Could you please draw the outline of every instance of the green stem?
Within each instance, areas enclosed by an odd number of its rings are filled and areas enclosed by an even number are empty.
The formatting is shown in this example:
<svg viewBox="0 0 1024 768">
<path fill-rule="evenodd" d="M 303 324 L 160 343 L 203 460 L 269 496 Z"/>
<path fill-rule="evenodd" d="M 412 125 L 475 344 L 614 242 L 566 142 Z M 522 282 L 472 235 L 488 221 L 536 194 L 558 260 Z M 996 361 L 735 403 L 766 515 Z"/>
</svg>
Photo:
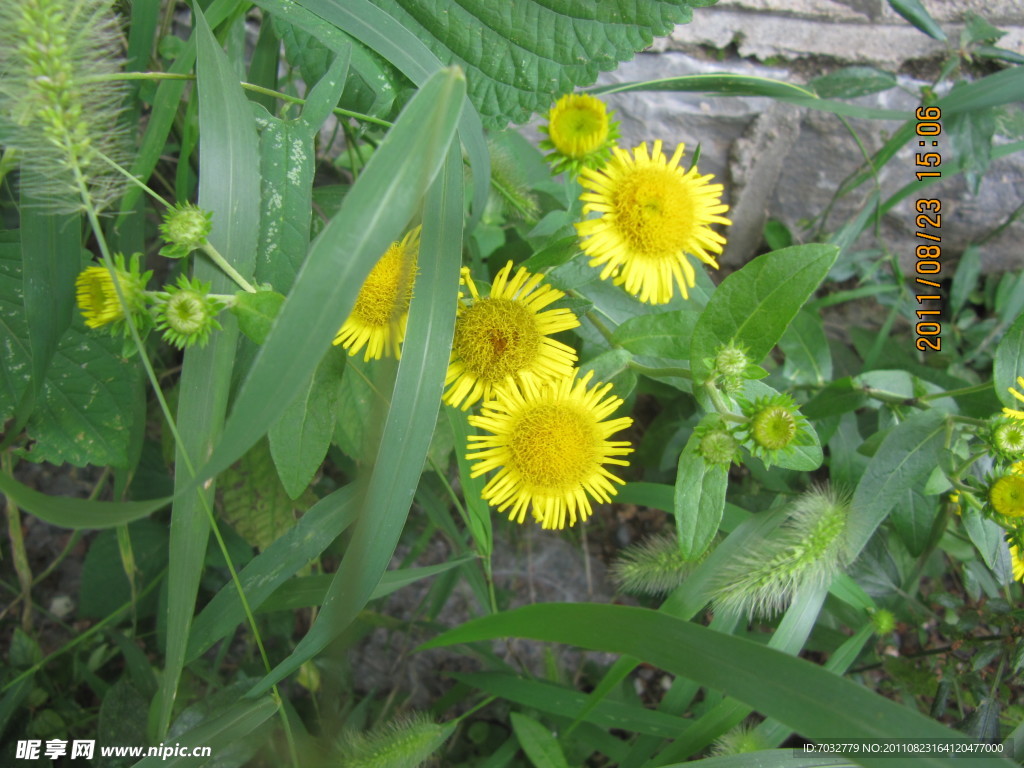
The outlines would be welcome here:
<svg viewBox="0 0 1024 768">
<path fill-rule="evenodd" d="M 958 389 L 941 392 L 922 395 L 915 398 L 919 401 L 924 402 L 947 397 L 955 397 L 988 391 L 992 387 L 991 383 L 987 382 Z"/>
<path fill-rule="evenodd" d="M 595 328 L 613 348 L 620 346 L 614 342 L 612 332 L 597 316 L 597 314 L 594 310 L 590 310 L 585 315 Z M 576 296 L 575 292 L 572 293 Z"/>
<path fill-rule="evenodd" d="M 674 377 L 692 380 L 692 372 L 689 368 L 673 367 L 652 367 L 643 365 L 631 359 L 627 364 L 630 369 L 640 374 L 646 375 L 650 377 Z"/>
<path fill-rule="evenodd" d="M 249 283 L 236 269 L 223 258 L 212 244 L 207 242 L 202 248 L 212 261 L 244 290 L 249 293 L 257 293 L 256 288 Z"/>
<path fill-rule="evenodd" d="M 31 591 L 33 583 L 32 573 L 25 546 L 21 518 L 21 512 L 8 495 L 6 499 L 5 510 L 13 563 L 21 591 L 20 598 L 23 602 L 21 620 L 22 628 L 27 632 L 31 631 L 32 619 L 32 608 Z M 10 453 L 4 453 L 0 459 L 2 463 L 1 471 L 10 476 L 13 470 Z"/>
</svg>

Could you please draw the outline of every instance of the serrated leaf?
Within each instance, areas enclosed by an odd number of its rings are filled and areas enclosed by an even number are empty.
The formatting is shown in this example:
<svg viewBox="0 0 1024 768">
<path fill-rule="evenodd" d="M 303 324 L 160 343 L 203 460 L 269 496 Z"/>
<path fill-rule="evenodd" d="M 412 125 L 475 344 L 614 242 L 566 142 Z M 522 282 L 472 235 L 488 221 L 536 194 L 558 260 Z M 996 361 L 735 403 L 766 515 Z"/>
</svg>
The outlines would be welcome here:
<svg viewBox="0 0 1024 768">
<path fill-rule="evenodd" d="M 744 344 L 753 363 L 761 361 L 781 338 L 792 319 L 825 277 L 839 254 L 835 246 L 813 244 L 787 248 L 760 256 L 723 280 L 708 302 L 694 329 L 690 358 L 695 380 L 700 382 L 708 373 L 706 360 L 713 359 L 718 346 L 732 342 Z"/>
<path fill-rule="evenodd" d="M 324 357 L 306 388 L 285 410 L 276 424 L 272 426 L 268 434 L 271 453 L 282 484 L 290 499 L 297 499 L 306 489 L 323 460 L 330 445 L 335 425 L 335 414 L 345 363 L 344 357 L 339 350 L 332 348 Z"/>
<path fill-rule="evenodd" d="M 37 405 L 26 427 L 28 434 L 36 442 L 22 455 L 33 461 L 48 461 L 57 465 L 65 462 L 78 466 L 88 465 L 126 467 L 129 463 L 128 447 L 131 437 L 134 398 L 139 397 L 140 370 L 134 363 L 120 357 L 122 345 L 119 340 L 87 330 L 79 317 L 64 335 L 51 362 Z"/>
<path fill-rule="evenodd" d="M 688 360 L 692 335 L 699 315 L 698 311 L 689 309 L 656 314 L 640 315 L 626 320 L 613 333 L 612 340 L 634 354 L 655 356 L 679 360 Z"/>
<path fill-rule="evenodd" d="M 679 547 L 683 557 L 689 560 L 697 559 L 704 553 L 718 531 L 725 507 L 725 496 L 728 480 L 728 464 L 707 464 L 697 452 L 698 440 L 692 435 L 679 458 L 674 495 L 674 509 Z"/>
<path fill-rule="evenodd" d="M 0 350 L 4 363 L 0 368 L 0 425 L 12 416 L 31 380 L 32 372 L 32 356 L 30 351 L 28 327 L 25 316 L 22 286 L 20 245 L 16 243 L 0 243 Z"/>
<path fill-rule="evenodd" d="M 292 501 L 281 482 L 275 469 L 268 442 L 262 439 L 234 465 L 223 473 L 219 479 L 217 496 L 221 515 L 248 543 L 262 551 L 296 523 L 295 511 L 307 505 Z"/>
</svg>

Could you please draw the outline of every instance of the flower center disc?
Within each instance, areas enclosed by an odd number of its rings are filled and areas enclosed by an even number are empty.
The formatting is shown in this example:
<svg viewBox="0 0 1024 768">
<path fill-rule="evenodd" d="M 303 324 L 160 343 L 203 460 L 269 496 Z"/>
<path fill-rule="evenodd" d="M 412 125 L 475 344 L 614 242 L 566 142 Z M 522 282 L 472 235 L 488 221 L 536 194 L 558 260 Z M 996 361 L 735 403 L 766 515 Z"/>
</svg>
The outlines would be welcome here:
<svg viewBox="0 0 1024 768">
<path fill-rule="evenodd" d="M 527 367 L 537 358 L 542 338 L 531 310 L 515 300 L 500 298 L 483 298 L 463 310 L 456 325 L 453 348 L 468 370 L 479 379 L 497 384 Z"/>
<path fill-rule="evenodd" d="M 990 498 L 992 505 L 999 514 L 1010 517 L 1019 517 L 1024 516 L 1024 476 L 1010 475 L 1001 478 L 992 486 Z"/>
<path fill-rule="evenodd" d="M 557 114 L 552 122 L 550 135 L 560 150 L 570 155 L 585 155 L 597 148 L 605 141 L 608 132 L 607 117 L 604 112 L 582 106 L 568 109 Z"/>
<path fill-rule="evenodd" d="M 615 194 L 614 211 L 622 237 L 637 255 L 655 257 L 678 254 L 687 244 L 693 232 L 694 208 L 691 196 L 675 172 L 667 169 L 646 167 L 633 170 L 621 179 Z"/>
<path fill-rule="evenodd" d="M 513 464 L 527 485 L 552 490 L 563 490 L 575 487 L 593 474 L 598 458 L 598 443 L 593 416 L 569 404 L 552 403 L 534 406 L 522 413 L 512 428 L 508 445 Z"/>
<path fill-rule="evenodd" d="M 371 271 L 361 289 L 352 314 L 366 325 L 380 327 L 388 325 L 407 311 L 411 302 L 412 288 L 415 271 L 410 259 L 406 258 L 404 249 L 400 244 L 392 245 Z"/>
</svg>

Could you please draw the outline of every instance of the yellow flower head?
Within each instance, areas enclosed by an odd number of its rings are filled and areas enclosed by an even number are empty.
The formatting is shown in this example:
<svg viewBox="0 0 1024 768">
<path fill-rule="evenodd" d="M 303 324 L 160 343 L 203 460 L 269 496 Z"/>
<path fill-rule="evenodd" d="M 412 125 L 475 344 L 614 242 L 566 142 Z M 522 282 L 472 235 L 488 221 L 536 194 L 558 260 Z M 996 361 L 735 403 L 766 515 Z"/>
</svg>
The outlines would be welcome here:
<svg viewBox="0 0 1024 768">
<path fill-rule="evenodd" d="M 1024 581 L 1024 559 L 1020 549 L 1016 546 L 1011 544 L 1009 548 L 1011 558 L 1013 577 L 1015 581 Z"/>
<path fill-rule="evenodd" d="M 564 293 L 547 285 L 540 285 L 543 275 L 530 273 L 522 267 L 511 277 L 513 264 L 510 260 L 499 272 L 488 297 L 481 297 L 468 269 L 462 270 L 462 280 L 471 295 L 469 303 L 460 298 L 450 362 L 445 382 L 447 389 L 443 397 L 445 403 L 465 410 L 482 398 L 493 398 L 496 386 L 515 380 L 542 379 L 570 376 L 576 357 L 574 350 L 565 344 L 550 338 L 551 334 L 577 327 L 579 322 L 569 308 L 543 309 L 563 297 Z"/>
<path fill-rule="evenodd" d="M 581 196 L 584 214 L 599 213 L 599 217 L 576 224 L 584 252 L 591 257 L 590 266 L 602 266 L 601 279 L 614 278 L 614 282 L 644 303 L 663 304 L 671 300 L 677 283 L 684 298 L 688 298 L 688 288 L 695 285 L 695 271 L 685 254 L 691 254 L 710 266 L 718 268 L 714 255 L 721 253 L 726 239 L 711 228 L 711 224 L 732 224 L 722 215 L 729 207 L 721 202 L 722 184 L 710 184 L 711 175 L 700 176 L 695 168 L 685 170 L 678 166 L 684 150 L 684 144 L 678 145 L 671 159 L 664 157 L 661 140 L 654 142 L 650 155 L 645 142 L 633 150 L 633 156 L 619 148 L 613 149 L 614 157 L 600 170 L 583 169 L 579 182 L 587 190 Z"/>
<path fill-rule="evenodd" d="M 548 115 L 548 125 L 539 128 L 550 137 L 540 143 L 541 148 L 554 150 L 546 157 L 552 162 L 556 173 L 568 171 L 578 174 L 583 167 L 596 167 L 605 162 L 618 137 L 617 124 L 611 120 L 613 113 L 609 113 L 605 104 L 595 97 L 585 94 L 569 94 L 560 98 Z"/>
<path fill-rule="evenodd" d="M 152 272 L 140 274 L 138 254 L 134 255 L 127 267 L 122 254 L 115 254 L 113 272 L 105 266 L 92 265 L 82 271 L 76 279 L 77 303 L 88 327 L 94 329 L 109 325 L 114 329 L 123 323 L 127 312 L 136 313 L 145 310 L 145 286 Z M 122 294 L 119 299 L 115 278 Z"/>
<path fill-rule="evenodd" d="M 615 458 L 633 452 L 628 441 L 608 441 L 612 434 L 630 426 L 633 419 L 622 417 L 605 421 L 623 401 L 619 397 L 607 396 L 612 384 L 598 384 L 588 389 L 593 371 L 578 380 L 574 369 L 568 377 L 541 382 L 528 379 L 499 388 L 496 399 L 485 404 L 480 416 L 469 416 L 469 424 L 491 432 L 487 435 L 471 435 L 467 459 L 476 462 L 470 474 L 475 477 L 492 470 L 498 470 L 483 489 L 483 498 L 502 512 L 510 508 L 509 518 L 522 524 L 528 507 L 536 521 L 546 529 L 565 528 L 567 514 L 569 526 L 592 515 L 591 498 L 608 503 L 617 490 L 613 484 L 624 482 L 604 468 L 606 464 L 628 465 L 627 461 Z"/>
<path fill-rule="evenodd" d="M 1024 411 L 1020 410 L 1016 410 L 1004 407 L 1003 410 L 1004 415 L 1008 417 L 1020 420 L 1024 420 Z M 1011 387 L 1007 390 L 1018 400 L 1024 403 L 1024 393 L 1023 393 Z M 1024 377 L 1018 376 L 1016 380 L 1018 386 L 1024 389 Z"/>
<path fill-rule="evenodd" d="M 384 356 L 400 357 L 400 345 L 404 339 L 417 268 L 420 227 L 415 227 L 400 241 L 392 244 L 371 271 L 360 290 L 353 310 L 336 335 L 333 344 L 343 346 L 351 355 L 355 355 L 365 346 L 364 360 L 379 359 Z"/>
<path fill-rule="evenodd" d="M 1011 474 L 1001 477 L 993 483 L 989 491 L 989 501 L 996 513 L 1006 517 L 1024 517 L 1024 475 Z"/>
</svg>

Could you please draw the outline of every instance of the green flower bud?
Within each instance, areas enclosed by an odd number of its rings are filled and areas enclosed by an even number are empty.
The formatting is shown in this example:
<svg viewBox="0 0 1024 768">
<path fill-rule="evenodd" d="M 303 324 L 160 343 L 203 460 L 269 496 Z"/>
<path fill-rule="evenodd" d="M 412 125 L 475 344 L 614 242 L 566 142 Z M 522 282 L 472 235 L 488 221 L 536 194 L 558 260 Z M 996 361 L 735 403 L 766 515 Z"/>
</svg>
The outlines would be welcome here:
<svg viewBox="0 0 1024 768">
<path fill-rule="evenodd" d="M 1024 422 L 1015 419 L 1003 418 L 997 418 L 991 425 L 986 440 L 993 453 L 1004 460 L 1012 462 L 1019 460 L 1024 454 Z"/>
<path fill-rule="evenodd" d="M 743 404 L 743 414 L 750 420 L 744 429 L 744 436 L 748 443 L 748 450 L 769 465 L 776 461 L 779 453 L 788 449 L 809 443 L 810 437 L 806 421 L 791 397 L 783 394 L 774 394 Z"/>
<path fill-rule="evenodd" d="M 742 345 L 730 344 L 720 347 L 715 356 L 713 369 L 717 373 L 726 377 L 741 377 L 750 363 L 746 350 Z"/>
<path fill-rule="evenodd" d="M 211 222 L 212 214 L 188 203 L 173 206 L 165 214 L 159 229 L 166 244 L 160 251 L 161 255 L 170 258 L 181 258 L 206 245 L 208 236 L 212 226 Z"/>
<path fill-rule="evenodd" d="M 896 620 L 893 613 L 885 609 L 878 609 L 871 616 L 871 620 L 874 632 L 879 636 L 886 636 L 892 633 L 895 629 Z"/>
<path fill-rule="evenodd" d="M 739 464 L 741 460 L 740 450 L 740 443 L 720 419 L 714 419 L 698 426 L 694 433 L 698 440 L 697 447 L 698 454 L 709 464 L 727 464 L 734 463 Z"/>
<path fill-rule="evenodd" d="M 216 316 L 225 306 L 225 302 L 209 294 L 210 284 L 180 276 L 176 286 L 165 286 L 164 292 L 158 294 L 156 327 L 163 332 L 164 340 L 180 349 L 193 345 L 205 346 L 212 332 L 221 328 Z"/>
</svg>

